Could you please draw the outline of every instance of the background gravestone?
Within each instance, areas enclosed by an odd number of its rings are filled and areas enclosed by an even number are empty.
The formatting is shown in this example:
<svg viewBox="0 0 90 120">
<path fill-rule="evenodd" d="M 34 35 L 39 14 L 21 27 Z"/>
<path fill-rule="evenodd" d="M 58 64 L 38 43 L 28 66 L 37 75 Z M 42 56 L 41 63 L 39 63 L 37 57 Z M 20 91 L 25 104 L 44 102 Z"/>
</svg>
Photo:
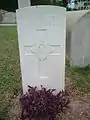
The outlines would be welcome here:
<svg viewBox="0 0 90 120">
<path fill-rule="evenodd" d="M 30 3 L 31 0 L 18 0 L 18 7 L 21 8 L 27 7 L 31 5 L 31 1 Z"/>
<path fill-rule="evenodd" d="M 0 11 L 0 24 L 3 19 L 3 16 L 1 10 Z"/>
<path fill-rule="evenodd" d="M 78 21 L 75 25 L 71 33 L 71 64 L 74 66 L 85 66 L 89 64 L 90 64 L 90 12 L 87 13 L 83 16 Z"/>
<path fill-rule="evenodd" d="M 2 13 L 3 20 L 2 18 L 1 24 L 15 24 L 16 22 L 16 14 L 13 12 L 7 12 L 3 14 Z"/>
<path fill-rule="evenodd" d="M 55 88 L 58 90 L 56 91 L 64 89 L 64 85 L 65 65 L 65 51 L 66 25 L 66 10 L 67 9 L 54 6 L 32 6 L 34 7 L 29 7 L 21 9 L 18 9 L 16 13 L 17 18 L 18 36 L 19 45 L 20 55 L 21 68 L 22 76 L 23 91 L 26 92 L 27 90 L 27 85 L 35 86 L 40 87 L 40 85 L 44 85 L 46 87 L 51 88 Z"/>
</svg>

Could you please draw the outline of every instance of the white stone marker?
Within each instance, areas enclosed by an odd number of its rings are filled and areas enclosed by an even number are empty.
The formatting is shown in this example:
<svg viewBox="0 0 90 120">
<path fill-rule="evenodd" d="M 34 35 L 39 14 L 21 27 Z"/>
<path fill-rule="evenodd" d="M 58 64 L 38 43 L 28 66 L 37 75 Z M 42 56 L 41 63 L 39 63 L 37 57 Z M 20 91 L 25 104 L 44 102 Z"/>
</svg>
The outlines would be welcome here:
<svg viewBox="0 0 90 120">
<path fill-rule="evenodd" d="M 65 48 L 66 28 L 66 9 L 61 7 L 62 8 L 55 6 L 34 6 L 25 8 L 21 9 L 18 9 L 16 13 L 17 18 L 18 36 L 19 43 L 20 57 L 21 68 L 22 76 L 23 91 L 26 92 L 27 90 L 27 85 L 40 87 L 41 84 L 47 88 L 53 88 L 57 89 L 57 91 L 64 89 L 64 85 L 65 85 L 64 81 L 65 77 Z"/>
<path fill-rule="evenodd" d="M 70 52 L 71 56 L 71 65 L 73 66 L 77 66 L 82 67 L 86 66 L 90 64 L 90 11 L 88 12 L 77 21 L 75 25 L 74 25 L 72 30 L 71 31 L 71 54 Z"/>
<path fill-rule="evenodd" d="M 27 7 L 31 5 L 31 0 L 18 0 L 18 7 L 21 8 Z"/>
</svg>

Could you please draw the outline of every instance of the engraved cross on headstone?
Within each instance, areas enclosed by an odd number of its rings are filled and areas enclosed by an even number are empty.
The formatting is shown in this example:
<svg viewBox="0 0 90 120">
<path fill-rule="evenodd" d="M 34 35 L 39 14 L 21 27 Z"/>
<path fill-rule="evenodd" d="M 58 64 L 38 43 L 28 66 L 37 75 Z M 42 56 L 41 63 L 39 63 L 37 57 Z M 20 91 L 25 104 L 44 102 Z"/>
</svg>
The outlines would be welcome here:
<svg viewBox="0 0 90 120">
<path fill-rule="evenodd" d="M 38 61 L 38 74 L 41 78 L 42 77 L 44 76 L 40 76 L 41 68 L 40 66 L 41 62 L 42 62 L 48 59 L 49 56 L 57 56 L 61 54 L 55 50 L 58 49 L 62 46 L 60 45 L 50 45 L 45 42 L 46 41 L 41 40 L 39 44 L 29 45 L 24 46 L 25 50 L 25 55 L 28 56 L 33 56 L 37 57 Z"/>
</svg>

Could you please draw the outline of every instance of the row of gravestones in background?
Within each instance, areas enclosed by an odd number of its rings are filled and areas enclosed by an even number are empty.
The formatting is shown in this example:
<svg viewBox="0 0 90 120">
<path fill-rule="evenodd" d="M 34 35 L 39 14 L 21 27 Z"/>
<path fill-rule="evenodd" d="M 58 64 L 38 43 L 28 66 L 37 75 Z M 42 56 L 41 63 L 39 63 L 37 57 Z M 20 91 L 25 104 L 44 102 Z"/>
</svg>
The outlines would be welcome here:
<svg viewBox="0 0 90 120">
<path fill-rule="evenodd" d="M 82 53 L 85 58 L 85 56 L 87 57 L 85 64 L 88 64 L 86 63 L 90 64 L 89 61 L 90 61 L 90 57 L 89 53 L 90 53 L 88 50 L 86 53 L 86 50 L 85 52 L 83 48 L 75 47 L 77 46 L 72 44 L 72 43 L 77 44 L 75 43 L 73 42 L 76 41 L 78 42 L 76 43 L 79 44 L 78 41 L 79 38 L 81 41 L 83 41 L 83 42 L 85 50 L 87 46 L 88 49 L 89 51 L 89 45 L 90 31 L 89 33 L 90 29 L 90 25 L 89 27 L 90 19 L 90 14 L 89 10 L 85 11 L 87 10 L 84 11 L 70 12 L 67 12 L 67 34 L 66 39 L 67 37 L 66 44 L 67 44 L 66 47 L 67 45 L 66 49 L 67 55 L 72 56 L 73 62 L 73 64 L 80 64 L 81 61 L 83 62 L 81 63 L 85 62 L 83 60 L 80 60 L 79 63 L 77 63 L 77 58 L 78 60 L 77 56 L 79 56 L 80 56 Z M 8 13 L 5 13 L 8 11 L 0 11 L 1 13 L 0 17 L 0 21 L 2 20 L 3 22 L 3 18 L 2 13 L 3 15 Z M 81 36 L 84 36 L 82 38 L 84 39 L 82 40 L 81 40 Z M 79 55 L 79 51 L 81 50 L 80 54 L 81 53 L 80 55 Z M 12 12 L 11 14 L 16 14 Z M 86 42 L 84 43 L 84 41 L 88 41 Z M 85 38 L 86 33 L 87 35 Z M 76 51 L 78 52 L 75 53 L 75 51 Z M 84 44 L 86 44 L 87 42 L 87 45 Z M 75 36 L 77 37 L 74 37 Z M 76 57 L 75 55 L 76 54 Z"/>
<path fill-rule="evenodd" d="M 3 19 L 7 17 L 7 19 L 6 19 L 4 23 L 6 22 L 6 23 L 10 23 L 13 24 L 13 21 L 15 21 L 14 24 L 16 23 L 16 18 L 16 16 L 14 12 L 9 12 L 4 10 L 0 10 L 0 23 L 2 23 Z M 79 18 L 78 19 L 82 16 L 82 14 L 88 13 L 87 12 L 88 11 L 90 10 L 86 10 L 86 12 L 85 11 L 75 11 L 67 12 L 66 17 L 67 17 L 67 21 L 69 22 L 70 21 L 75 21 L 75 19 L 78 20 L 75 18 Z M 68 19 L 68 17 L 70 19 L 69 21 Z M 15 19 L 15 20 L 13 20 L 11 19 Z M 13 18 L 11 17 L 14 16 Z M 10 16 L 10 20 L 9 18 Z M 67 24 L 68 26 L 68 22 Z M 71 24 L 70 22 L 69 24 Z M 69 16 L 70 16 L 71 17 L 69 17 Z M 77 17 L 75 17 L 75 16 L 76 16 Z M 7 21 L 7 20 L 8 20 L 9 21 Z"/>
</svg>

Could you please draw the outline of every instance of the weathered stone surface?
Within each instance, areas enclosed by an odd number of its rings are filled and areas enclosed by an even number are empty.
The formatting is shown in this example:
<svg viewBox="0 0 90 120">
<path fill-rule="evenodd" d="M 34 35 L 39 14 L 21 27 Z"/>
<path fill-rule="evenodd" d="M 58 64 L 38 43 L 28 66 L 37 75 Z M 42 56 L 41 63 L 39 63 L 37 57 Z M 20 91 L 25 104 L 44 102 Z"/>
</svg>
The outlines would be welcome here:
<svg viewBox="0 0 90 120">
<path fill-rule="evenodd" d="M 77 11 L 71 12 L 67 12 L 67 35 L 66 39 L 67 37 L 66 48 L 67 54 L 69 55 L 71 63 L 71 65 L 76 66 L 85 66 L 89 64 L 90 64 L 90 49 L 89 45 L 90 31 L 89 33 L 90 29 L 90 12 L 88 9 L 87 11 L 83 10 L 84 11 Z"/>
<path fill-rule="evenodd" d="M 3 24 L 15 24 L 16 22 L 16 14 L 13 12 L 9 12 L 2 10 L 0 12 L 1 13 L 0 18 L 1 23 L 0 21 L 0 23 Z"/>
</svg>

